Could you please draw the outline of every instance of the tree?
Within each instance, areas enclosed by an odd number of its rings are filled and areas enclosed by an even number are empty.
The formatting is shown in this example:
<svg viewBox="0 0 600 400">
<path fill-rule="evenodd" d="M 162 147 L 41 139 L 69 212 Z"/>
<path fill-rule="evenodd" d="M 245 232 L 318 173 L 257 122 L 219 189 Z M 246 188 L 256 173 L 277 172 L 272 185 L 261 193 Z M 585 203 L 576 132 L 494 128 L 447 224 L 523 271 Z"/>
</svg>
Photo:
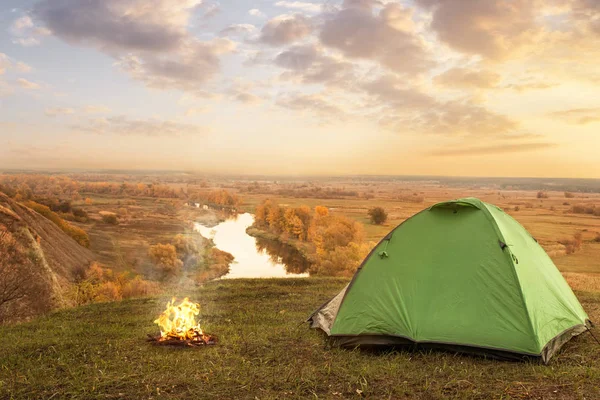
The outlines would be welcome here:
<svg viewBox="0 0 600 400">
<path fill-rule="evenodd" d="M 325 217 L 329 215 L 329 210 L 327 207 L 321 206 L 316 206 L 315 208 L 315 212 L 316 216 L 321 217 Z"/>
<path fill-rule="evenodd" d="M 177 256 L 177 251 L 175 246 L 170 244 L 157 244 L 149 247 L 149 255 L 151 259 L 160 269 L 165 276 L 173 276 L 179 273 L 183 265 L 182 261 Z"/>
<path fill-rule="evenodd" d="M 368 214 L 372 223 L 377 225 L 381 225 L 387 221 L 388 215 L 386 211 L 381 207 L 374 207 L 374 208 L 369 209 Z"/>
</svg>

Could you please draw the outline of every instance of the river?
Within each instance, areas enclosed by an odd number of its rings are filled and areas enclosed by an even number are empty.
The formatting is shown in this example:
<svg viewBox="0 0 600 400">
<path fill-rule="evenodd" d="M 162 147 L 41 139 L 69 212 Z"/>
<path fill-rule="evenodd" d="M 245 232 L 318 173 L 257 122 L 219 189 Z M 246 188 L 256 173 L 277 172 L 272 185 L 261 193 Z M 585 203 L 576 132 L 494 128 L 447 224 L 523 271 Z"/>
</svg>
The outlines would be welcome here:
<svg viewBox="0 0 600 400">
<path fill-rule="evenodd" d="M 204 226 L 200 223 L 195 223 L 195 229 L 203 236 L 213 240 L 217 248 L 233 255 L 235 259 L 231 265 L 229 273 L 221 278 L 275 278 L 280 277 L 291 278 L 308 276 L 307 270 L 309 265 L 302 257 L 298 251 L 287 245 L 263 239 L 258 239 L 247 234 L 246 229 L 254 223 L 254 216 L 249 213 L 244 213 L 233 217 L 213 227 Z"/>
</svg>

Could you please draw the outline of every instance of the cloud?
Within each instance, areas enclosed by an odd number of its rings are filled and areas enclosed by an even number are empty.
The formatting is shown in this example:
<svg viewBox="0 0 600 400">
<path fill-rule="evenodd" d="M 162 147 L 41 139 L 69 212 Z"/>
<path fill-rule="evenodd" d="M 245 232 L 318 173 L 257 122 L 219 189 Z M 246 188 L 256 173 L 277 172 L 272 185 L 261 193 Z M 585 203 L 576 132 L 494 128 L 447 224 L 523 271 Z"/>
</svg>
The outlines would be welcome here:
<svg viewBox="0 0 600 400">
<path fill-rule="evenodd" d="M 220 36 L 231 36 L 248 34 L 253 33 L 256 29 L 255 25 L 249 24 L 233 24 L 223 29 L 219 33 Z"/>
<path fill-rule="evenodd" d="M 378 118 L 381 126 L 396 132 L 408 132 L 449 136 L 495 137 L 500 138 L 518 133 L 519 125 L 516 121 L 504 115 L 493 112 L 480 105 L 471 102 L 467 100 L 456 100 L 442 101 L 406 84 L 406 81 L 392 75 L 388 75 L 362 85 L 363 90 L 369 95 L 371 101 L 366 103 L 365 107 L 375 108 L 374 116 Z"/>
<path fill-rule="evenodd" d="M 191 42 L 177 54 L 148 54 L 141 57 L 130 55 L 120 58 L 117 64 L 122 70 L 127 72 L 135 79 L 144 82 L 148 87 L 160 89 L 177 89 L 192 92 L 201 92 L 200 86 L 212 78 L 220 70 L 220 62 L 219 55 L 233 51 L 235 47 L 234 43 L 227 39 L 216 39 L 211 42 L 205 42 L 195 41 Z"/>
<path fill-rule="evenodd" d="M 321 42 L 324 46 L 340 50 L 346 57 L 365 59 L 374 61 L 398 73 L 417 74 L 425 71 L 434 66 L 432 62 L 422 39 L 415 33 L 412 18 L 412 11 L 396 3 L 388 3 L 380 10 L 378 14 L 374 14 L 373 2 L 369 1 L 346 0 L 342 9 L 324 15 L 325 21 L 319 35 Z"/>
<path fill-rule="evenodd" d="M 528 152 L 552 148 L 558 145 L 554 143 L 542 142 L 534 142 L 532 143 L 517 143 L 499 144 L 475 146 L 466 145 L 458 147 L 441 148 L 431 152 L 430 155 L 437 156 L 446 156 L 469 155 L 479 156 L 480 155 L 500 154 L 522 152 Z"/>
<path fill-rule="evenodd" d="M 279 46 L 289 44 L 304 38 L 310 34 L 313 28 L 309 19 L 299 13 L 294 15 L 281 15 L 270 20 L 263 26 L 259 39 L 262 42 L 274 46 Z"/>
<path fill-rule="evenodd" d="M 237 101 L 247 105 L 252 105 L 257 104 L 261 102 L 261 98 L 251 93 L 247 92 L 238 92 L 234 95 L 234 99 Z"/>
<path fill-rule="evenodd" d="M 23 78 L 19 78 L 18 80 L 17 78 L 17 83 L 23 88 L 32 90 L 36 90 L 41 88 L 41 86 L 37 83 L 29 81 Z"/>
<path fill-rule="evenodd" d="M 2 53 L 0 53 L 0 75 L 4 74 L 8 68 L 9 69 L 12 65 L 12 64 L 9 58 L 6 54 Z"/>
<path fill-rule="evenodd" d="M 226 39 L 216 39 L 209 41 L 202 41 L 188 31 L 191 14 L 202 5 L 202 0 L 90 0 L 83 2 L 76 0 L 43 0 L 34 6 L 33 15 L 42 22 L 58 37 L 69 43 L 96 48 L 116 59 L 115 65 L 119 67 L 133 78 L 142 82 L 151 88 L 168 89 L 175 89 L 200 93 L 200 87 L 214 77 L 220 70 L 220 55 L 234 50 L 233 42 Z"/>
<path fill-rule="evenodd" d="M 287 69 L 289 73 L 283 77 L 289 76 L 303 83 L 324 83 L 328 84 L 339 83 L 346 83 L 353 79 L 353 65 L 347 61 L 330 56 L 325 54 L 321 48 L 313 44 L 293 46 L 277 55 L 274 61 L 277 66 Z"/>
<path fill-rule="evenodd" d="M 175 51 L 188 36 L 186 28 L 191 11 L 202 2 L 198 0 L 186 0 L 175 2 L 167 0 L 153 0 L 149 2 L 141 0 L 91 0 L 83 2 L 76 0 L 43 0 L 34 6 L 33 13 L 57 36 L 71 43 L 89 45 L 110 50 L 141 51 Z"/>
<path fill-rule="evenodd" d="M 27 38 L 17 38 L 13 39 L 13 43 L 18 44 L 24 47 L 29 47 L 36 46 L 40 44 L 40 42 L 37 38 L 29 37 Z"/>
<path fill-rule="evenodd" d="M 322 4 L 318 4 L 314 3 L 298 1 L 279 1 L 275 3 L 275 6 L 280 7 L 291 9 L 298 10 L 311 13 L 316 13 L 321 12 L 323 8 Z"/>
<path fill-rule="evenodd" d="M 428 109 L 436 106 L 436 100 L 432 97 L 417 90 L 412 87 L 406 85 L 404 81 L 393 75 L 386 75 L 382 77 L 366 83 L 362 85 L 362 89 L 375 100 L 376 105 L 386 105 L 395 109 L 402 108 L 402 109 Z"/>
<path fill-rule="evenodd" d="M 33 22 L 29 16 L 22 16 L 14 21 L 11 27 L 11 30 L 17 32 L 21 32 L 28 29 L 34 27 Z"/>
<path fill-rule="evenodd" d="M 33 69 L 31 66 L 25 63 L 21 62 L 17 62 L 15 65 L 15 70 L 21 73 L 28 73 L 32 71 Z"/>
<path fill-rule="evenodd" d="M 107 113 L 111 111 L 111 109 L 105 106 L 93 105 L 88 105 L 84 107 L 83 107 L 82 111 L 87 114 L 98 114 Z"/>
<path fill-rule="evenodd" d="M 29 15 L 25 15 L 13 21 L 9 30 L 13 37 L 12 42 L 26 47 L 35 46 L 40 44 L 39 38 L 50 34 L 51 32 L 45 28 L 36 27 L 33 21 Z"/>
<path fill-rule="evenodd" d="M 305 111 L 317 115 L 320 119 L 321 122 L 331 122 L 332 119 L 339 120 L 344 120 L 348 118 L 346 112 L 336 105 L 330 102 L 325 95 L 317 93 L 313 94 L 305 94 L 293 93 L 280 98 L 277 100 L 276 104 L 285 108 L 297 111 Z"/>
<path fill-rule="evenodd" d="M 462 88 L 467 89 L 471 88 L 484 89 L 490 89 L 496 87 L 501 80 L 501 76 L 497 73 L 492 71 L 479 69 L 459 68 L 452 68 L 433 78 L 434 83 L 444 86 L 455 88 Z"/>
<path fill-rule="evenodd" d="M 250 9 L 248 12 L 249 15 L 259 18 L 266 18 L 266 16 L 263 12 L 258 9 Z"/>
<path fill-rule="evenodd" d="M 436 0 L 416 0 L 416 4 L 432 12 L 431 29 L 436 32 L 439 39 L 457 51 L 470 54 L 478 54 L 486 58 L 500 60 L 524 46 L 533 43 L 542 30 L 538 23 L 538 16 L 536 12 L 541 4 L 534 0 L 514 0 L 510 1 L 496 0 L 481 1 L 473 0 L 456 1 Z"/>
<path fill-rule="evenodd" d="M 561 119 L 572 124 L 583 125 L 600 122 L 600 108 L 579 108 L 575 109 L 571 109 L 560 111 L 550 113 L 549 116 Z"/>
<path fill-rule="evenodd" d="M 450 101 L 446 102 L 436 102 L 431 108 L 423 109 L 416 115 L 404 115 L 396 121 L 395 129 L 401 129 L 405 126 L 411 128 L 416 132 L 449 136 L 498 137 L 498 138 L 515 133 L 519 127 L 518 122 L 504 115 L 489 110 L 482 106 L 465 101 Z"/>
<path fill-rule="evenodd" d="M 514 83 L 510 83 L 503 86 L 502 87 L 506 89 L 510 89 L 519 92 L 523 92 L 531 90 L 541 90 L 548 89 L 559 86 L 559 83 L 542 81 L 543 80 L 529 79 L 524 79 L 518 81 Z"/>
<path fill-rule="evenodd" d="M 190 107 L 192 108 L 188 108 L 185 113 L 185 116 L 192 116 L 200 114 L 206 113 L 208 109 L 205 107 Z"/>
<path fill-rule="evenodd" d="M 72 108 L 59 107 L 55 107 L 53 108 L 46 108 L 45 113 L 46 116 L 54 117 L 60 115 L 67 115 L 74 114 L 75 110 Z"/>
<path fill-rule="evenodd" d="M 217 2 L 218 3 L 209 4 L 205 6 L 205 10 L 203 15 L 202 18 L 206 20 L 212 18 L 221 12 L 220 4 Z M 204 6 L 204 3 L 201 4 Z"/>
<path fill-rule="evenodd" d="M 131 119 L 126 116 L 121 115 L 105 118 L 88 119 L 84 124 L 75 125 L 71 128 L 76 131 L 104 135 L 131 136 L 164 137 L 175 137 L 204 135 L 208 132 L 207 128 L 195 125 L 181 123 L 169 120 L 151 119 Z"/>
</svg>

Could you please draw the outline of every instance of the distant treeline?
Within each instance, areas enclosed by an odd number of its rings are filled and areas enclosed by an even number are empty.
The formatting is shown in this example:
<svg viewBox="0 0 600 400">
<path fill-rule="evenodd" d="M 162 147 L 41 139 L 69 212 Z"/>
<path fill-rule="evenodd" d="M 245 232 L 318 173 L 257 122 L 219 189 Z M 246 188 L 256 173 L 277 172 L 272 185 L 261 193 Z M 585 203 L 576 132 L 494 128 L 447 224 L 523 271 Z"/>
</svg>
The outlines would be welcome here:
<svg viewBox="0 0 600 400">
<path fill-rule="evenodd" d="M 186 196 L 182 189 L 177 190 L 167 185 L 149 183 L 83 182 L 72 179 L 66 176 L 36 175 L 38 174 L 20 175 L 0 175 L 0 190 L 9 196 L 14 198 L 18 201 L 31 199 L 33 197 L 62 198 L 70 198 L 74 200 L 80 200 L 82 193 L 120 195 L 130 197 L 180 198 Z"/>
<path fill-rule="evenodd" d="M 281 187 L 274 188 L 254 182 L 248 185 L 240 187 L 240 190 L 246 192 L 251 193 L 266 194 L 283 197 L 306 198 L 329 199 L 340 199 L 346 197 L 359 197 L 360 193 L 354 190 L 348 190 L 344 187 L 340 188 L 315 186 L 311 184 L 286 184 Z"/>
<path fill-rule="evenodd" d="M 239 206 L 241 203 L 240 197 L 223 189 L 218 190 L 208 191 L 193 191 L 188 194 L 189 200 L 193 202 L 204 203 L 208 203 L 208 205 L 215 205 L 229 207 L 231 208 Z"/>
</svg>

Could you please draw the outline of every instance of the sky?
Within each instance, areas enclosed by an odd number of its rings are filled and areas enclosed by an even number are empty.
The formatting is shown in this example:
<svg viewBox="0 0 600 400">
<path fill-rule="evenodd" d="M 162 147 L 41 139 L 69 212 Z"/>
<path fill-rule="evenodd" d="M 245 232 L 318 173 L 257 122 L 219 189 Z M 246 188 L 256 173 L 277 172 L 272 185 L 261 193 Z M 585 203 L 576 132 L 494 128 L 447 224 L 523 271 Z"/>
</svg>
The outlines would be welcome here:
<svg viewBox="0 0 600 400">
<path fill-rule="evenodd" d="M 285 0 L 1 0 L 0 5 L 0 169 L 157 169 L 240 174 L 305 175 L 349 175 L 353 174 L 566 177 L 600 178 L 600 0 L 342 0 L 303 1 Z"/>
</svg>

